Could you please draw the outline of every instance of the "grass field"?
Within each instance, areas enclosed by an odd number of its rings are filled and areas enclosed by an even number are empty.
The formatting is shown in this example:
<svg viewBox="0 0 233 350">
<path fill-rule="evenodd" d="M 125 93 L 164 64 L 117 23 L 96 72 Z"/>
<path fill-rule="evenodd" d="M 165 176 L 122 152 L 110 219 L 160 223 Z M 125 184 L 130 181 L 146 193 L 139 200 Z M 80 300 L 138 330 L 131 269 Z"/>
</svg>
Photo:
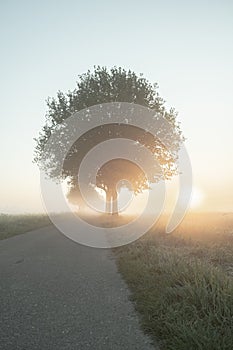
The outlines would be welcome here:
<svg viewBox="0 0 233 350">
<path fill-rule="evenodd" d="M 38 214 L 38 215 L 33 214 L 29 215 L 12 215 L 0 214 L 0 240 L 3 239 L 7 238 L 39 228 L 50 224 L 51 223 L 47 215 Z"/>
<path fill-rule="evenodd" d="M 136 308 L 140 313 L 142 326 L 146 332 L 159 342 L 161 349 L 184 350 L 216 350 L 233 349 L 233 214 L 216 214 L 189 214 L 176 231 L 169 235 L 164 233 L 165 219 L 161 220 L 152 230 L 139 240 L 130 245 L 115 249 L 119 270 L 129 285 Z"/>
<path fill-rule="evenodd" d="M 161 350 L 233 350 L 233 214 L 209 213 L 211 214 L 189 214 L 173 234 L 165 234 L 165 225 L 168 219 L 164 216 L 147 234 L 137 241 L 129 245 L 114 249 L 117 259 L 119 270 L 131 289 L 131 297 L 141 317 L 141 323 L 146 333 L 151 335 L 155 342 L 159 342 Z M 50 224 L 49 218 L 45 215 L 2 215 L 0 217 L 0 240 Z M 108 219 L 104 216 L 98 219 L 94 218 L 90 219 L 98 224 L 104 223 L 104 227 L 116 226 L 128 222 L 130 218 L 113 218 Z"/>
</svg>

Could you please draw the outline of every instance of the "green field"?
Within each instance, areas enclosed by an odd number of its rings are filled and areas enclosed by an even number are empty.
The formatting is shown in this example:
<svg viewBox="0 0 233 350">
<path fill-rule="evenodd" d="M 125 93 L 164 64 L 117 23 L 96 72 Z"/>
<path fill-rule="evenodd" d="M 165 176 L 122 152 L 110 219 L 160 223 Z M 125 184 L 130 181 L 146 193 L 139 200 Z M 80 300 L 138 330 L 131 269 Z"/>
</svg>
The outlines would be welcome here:
<svg viewBox="0 0 233 350">
<path fill-rule="evenodd" d="M 0 214 L 0 240 L 3 239 L 11 237 L 15 235 L 21 234 L 38 228 L 51 224 L 51 223 L 47 215 L 37 214 L 39 215 L 32 214 L 18 215 L 14 215 Z"/>
<path fill-rule="evenodd" d="M 159 342 L 161 349 L 184 350 L 195 350 L 199 349 L 212 350 L 222 350 L 227 349 L 232 350 L 233 336 L 233 214 L 194 214 L 188 216 L 174 233 L 169 235 L 164 233 L 165 220 L 163 219 L 148 233 L 144 237 L 130 245 L 115 249 L 119 270 L 130 287 L 134 303 L 141 316 L 141 323 L 146 333 L 150 334 L 155 341 Z"/>
</svg>

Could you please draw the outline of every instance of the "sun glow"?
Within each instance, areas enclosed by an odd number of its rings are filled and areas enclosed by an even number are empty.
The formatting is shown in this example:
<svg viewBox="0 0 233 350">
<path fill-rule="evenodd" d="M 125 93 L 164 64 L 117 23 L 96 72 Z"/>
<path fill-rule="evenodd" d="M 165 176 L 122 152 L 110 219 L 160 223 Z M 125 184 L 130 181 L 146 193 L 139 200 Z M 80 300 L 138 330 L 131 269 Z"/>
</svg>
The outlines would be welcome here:
<svg viewBox="0 0 233 350">
<path fill-rule="evenodd" d="M 199 207 L 202 203 L 204 198 L 204 194 L 203 193 L 199 188 L 195 187 L 192 190 L 191 202 L 190 204 L 191 208 L 195 208 Z"/>
<path fill-rule="evenodd" d="M 104 190 L 96 186 L 95 189 L 95 190 L 98 194 L 100 197 L 105 198 L 106 198 L 106 194 Z"/>
</svg>

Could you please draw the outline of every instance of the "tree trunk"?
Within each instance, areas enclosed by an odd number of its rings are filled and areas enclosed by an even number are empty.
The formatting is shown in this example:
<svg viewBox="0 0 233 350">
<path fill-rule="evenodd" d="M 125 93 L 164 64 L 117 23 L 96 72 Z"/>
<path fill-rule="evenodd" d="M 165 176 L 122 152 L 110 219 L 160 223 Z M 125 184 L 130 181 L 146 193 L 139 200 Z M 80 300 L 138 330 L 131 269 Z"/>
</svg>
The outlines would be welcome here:
<svg viewBox="0 0 233 350">
<path fill-rule="evenodd" d="M 115 190 L 113 191 L 112 192 L 112 211 L 113 215 L 118 215 L 118 194 L 116 190 Z"/>
<path fill-rule="evenodd" d="M 118 215 L 118 195 L 116 190 L 111 190 L 113 189 L 106 191 L 106 210 L 105 208 L 106 214 Z"/>
<path fill-rule="evenodd" d="M 109 189 L 107 192 L 106 190 L 106 206 L 105 210 L 106 214 L 111 214 L 111 201 L 112 197 L 111 192 Z"/>
</svg>

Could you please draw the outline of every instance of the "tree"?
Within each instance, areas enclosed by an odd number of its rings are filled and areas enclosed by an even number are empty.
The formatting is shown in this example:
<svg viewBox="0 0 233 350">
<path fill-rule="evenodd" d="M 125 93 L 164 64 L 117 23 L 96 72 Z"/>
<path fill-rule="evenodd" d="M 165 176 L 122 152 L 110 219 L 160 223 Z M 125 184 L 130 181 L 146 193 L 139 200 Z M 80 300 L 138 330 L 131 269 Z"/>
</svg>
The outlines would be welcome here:
<svg viewBox="0 0 233 350">
<path fill-rule="evenodd" d="M 118 184 L 121 180 L 121 187 L 126 187 L 129 189 L 134 191 L 134 193 L 138 193 L 140 191 L 140 187 L 144 189 L 148 188 L 147 179 L 144 173 L 140 167 L 131 161 L 123 159 L 117 158 L 119 159 L 114 159 L 107 162 L 100 168 L 97 174 L 97 179 L 96 183 L 99 188 L 103 189 L 106 193 L 106 213 L 112 213 L 116 215 L 118 214 L 117 196 L 118 198 L 117 187 Z"/>
<path fill-rule="evenodd" d="M 137 76 L 133 71 L 115 67 L 109 70 L 105 67 L 94 67 L 93 73 L 89 70 L 86 74 L 79 75 L 76 89 L 67 93 L 59 91 L 56 98 L 49 98 L 47 101 L 48 110 L 46 116 L 46 122 L 36 141 L 37 142 L 34 161 L 42 168 L 46 170 L 50 177 L 56 177 L 51 169 L 54 168 L 54 163 L 57 160 L 48 153 L 45 158 L 43 153 L 45 144 L 56 127 L 66 119 L 73 113 L 97 104 L 113 102 L 126 102 L 138 104 L 149 108 L 165 117 L 172 126 L 170 138 L 174 141 L 175 146 L 172 152 L 165 147 L 160 141 L 148 132 L 134 126 L 124 124 L 120 125 L 111 123 L 97 127 L 84 134 L 77 140 L 68 153 L 64 162 L 62 173 L 62 179 L 69 178 L 69 200 L 75 203 L 79 202 L 82 206 L 83 202 L 77 179 L 78 170 L 84 156 L 96 145 L 100 142 L 114 138 L 122 137 L 130 139 L 143 145 L 156 155 L 162 169 L 162 174 L 155 173 L 152 182 L 158 182 L 161 178 L 166 179 L 171 178 L 176 172 L 176 168 L 175 163 L 180 145 L 183 139 L 179 125 L 176 120 L 177 113 L 172 108 L 169 112 L 165 108 L 164 101 L 157 92 L 158 88 L 157 84 L 152 84 L 141 75 Z M 106 210 L 110 211 L 111 202 L 113 207 L 113 211 L 117 214 L 117 192 L 116 185 L 122 179 L 128 179 L 135 193 L 139 193 L 148 186 L 145 176 L 140 169 L 128 161 L 121 159 L 117 159 L 106 163 L 99 170 L 97 178 L 97 186 L 103 189 L 106 193 Z"/>
</svg>

